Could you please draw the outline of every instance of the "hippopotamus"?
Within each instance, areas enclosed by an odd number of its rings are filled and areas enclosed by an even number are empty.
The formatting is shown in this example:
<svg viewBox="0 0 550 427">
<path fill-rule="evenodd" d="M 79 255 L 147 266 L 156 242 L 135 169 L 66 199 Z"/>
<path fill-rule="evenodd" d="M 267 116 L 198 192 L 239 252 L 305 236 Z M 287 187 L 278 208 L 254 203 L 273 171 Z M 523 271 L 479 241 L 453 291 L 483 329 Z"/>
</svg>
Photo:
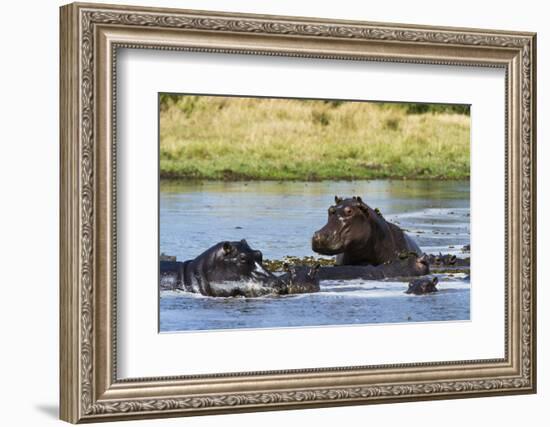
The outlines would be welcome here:
<svg viewBox="0 0 550 427">
<path fill-rule="evenodd" d="M 437 256 L 432 254 L 428 255 L 429 262 L 433 265 L 438 267 L 440 266 L 445 267 L 449 266 L 450 267 L 470 267 L 470 258 L 459 258 L 453 254 L 444 254 L 439 253 Z"/>
<path fill-rule="evenodd" d="M 261 251 L 252 249 L 244 239 L 240 241 L 226 241 L 218 243 L 205 251 L 194 259 L 183 262 L 183 289 L 189 292 L 198 293 L 208 296 L 221 297 L 241 296 L 254 297 L 272 294 L 287 294 L 287 288 L 285 283 L 263 267 L 262 262 L 263 257 Z"/>
<path fill-rule="evenodd" d="M 301 267 L 289 266 L 286 262 L 283 267 L 286 274 L 279 277 L 286 285 L 288 294 L 314 293 L 320 291 L 320 281 L 319 277 L 320 263 L 312 267 Z"/>
<path fill-rule="evenodd" d="M 318 275 L 320 280 L 351 280 L 355 279 L 372 280 L 379 280 L 388 278 L 403 277 L 422 276 L 430 273 L 429 264 L 425 255 L 419 257 L 414 253 L 410 253 L 408 257 L 404 259 L 396 259 L 377 266 L 369 265 L 357 265 L 341 266 L 321 267 Z"/>
<path fill-rule="evenodd" d="M 252 297 L 271 295 L 282 295 L 319 292 L 319 266 L 295 268 L 285 264 L 285 273 L 278 277 L 265 269 L 262 264 L 263 258 L 261 251 L 253 250 L 244 239 L 238 242 L 222 242 L 213 246 L 194 259 L 182 262 L 160 260 L 160 290 L 181 290 L 216 297 L 233 297 L 237 296 Z"/>
<path fill-rule="evenodd" d="M 407 294 L 422 295 L 437 292 L 438 290 L 436 287 L 438 281 L 437 277 L 427 277 L 414 280 L 409 283 L 408 288 L 405 292 Z"/>
<path fill-rule="evenodd" d="M 328 222 L 324 227 L 314 233 L 312 239 L 312 250 L 322 255 L 337 255 L 336 265 L 370 265 L 377 266 L 396 259 L 399 253 L 406 252 L 413 252 L 420 255 L 421 251 L 418 245 L 398 226 L 386 220 L 379 211 L 371 208 L 358 196 L 345 199 L 335 196 L 335 205 L 328 207 Z"/>
</svg>

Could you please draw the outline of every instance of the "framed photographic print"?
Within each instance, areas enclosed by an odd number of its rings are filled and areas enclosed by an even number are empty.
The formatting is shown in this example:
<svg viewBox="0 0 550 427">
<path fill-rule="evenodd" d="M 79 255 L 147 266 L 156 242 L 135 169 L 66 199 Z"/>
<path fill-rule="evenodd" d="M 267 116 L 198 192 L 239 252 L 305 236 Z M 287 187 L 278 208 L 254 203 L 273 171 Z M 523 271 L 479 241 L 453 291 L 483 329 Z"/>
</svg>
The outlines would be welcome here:
<svg viewBox="0 0 550 427">
<path fill-rule="evenodd" d="M 450 28 L 73 3 L 61 8 L 61 396 L 61 418 L 72 423 L 113 420 L 529 393 L 536 391 L 535 122 L 535 33 Z"/>
</svg>

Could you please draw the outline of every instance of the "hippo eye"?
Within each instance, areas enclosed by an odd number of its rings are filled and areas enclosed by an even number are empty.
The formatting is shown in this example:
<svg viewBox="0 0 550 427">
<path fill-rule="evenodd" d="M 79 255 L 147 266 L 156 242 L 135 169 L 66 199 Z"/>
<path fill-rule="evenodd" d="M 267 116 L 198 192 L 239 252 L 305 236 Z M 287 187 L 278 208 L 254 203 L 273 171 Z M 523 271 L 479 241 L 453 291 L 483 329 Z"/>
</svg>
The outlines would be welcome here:
<svg viewBox="0 0 550 427">
<path fill-rule="evenodd" d="M 248 261 L 248 256 L 247 258 L 246 254 L 240 254 L 239 259 L 241 263 L 247 263 Z"/>
<path fill-rule="evenodd" d="M 230 242 L 224 242 L 222 247 L 224 255 L 227 255 L 231 253 L 233 249 L 233 248 Z"/>
<path fill-rule="evenodd" d="M 336 212 L 336 208 L 332 206 L 331 206 L 328 211 L 329 215 L 334 215 Z"/>
</svg>

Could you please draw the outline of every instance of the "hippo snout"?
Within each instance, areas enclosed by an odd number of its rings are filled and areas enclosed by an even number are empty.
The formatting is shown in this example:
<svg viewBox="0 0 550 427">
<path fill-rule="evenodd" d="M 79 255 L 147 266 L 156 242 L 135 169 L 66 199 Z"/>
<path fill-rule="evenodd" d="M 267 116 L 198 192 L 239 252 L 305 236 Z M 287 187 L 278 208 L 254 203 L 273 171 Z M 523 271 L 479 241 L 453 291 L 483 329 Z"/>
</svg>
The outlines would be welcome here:
<svg viewBox="0 0 550 427">
<path fill-rule="evenodd" d="M 333 233 L 329 233 L 318 231 L 313 234 L 312 239 L 312 250 L 317 253 L 325 255 L 336 255 L 342 252 L 342 245 L 336 237 L 339 237 Z"/>
<path fill-rule="evenodd" d="M 312 237 L 312 245 L 318 244 L 323 240 L 321 234 L 317 231 L 316 233 L 315 231 Z"/>
<path fill-rule="evenodd" d="M 312 239 L 312 250 L 316 252 L 321 252 L 325 250 L 326 250 L 327 244 L 327 237 L 318 231 L 313 234 Z"/>
</svg>

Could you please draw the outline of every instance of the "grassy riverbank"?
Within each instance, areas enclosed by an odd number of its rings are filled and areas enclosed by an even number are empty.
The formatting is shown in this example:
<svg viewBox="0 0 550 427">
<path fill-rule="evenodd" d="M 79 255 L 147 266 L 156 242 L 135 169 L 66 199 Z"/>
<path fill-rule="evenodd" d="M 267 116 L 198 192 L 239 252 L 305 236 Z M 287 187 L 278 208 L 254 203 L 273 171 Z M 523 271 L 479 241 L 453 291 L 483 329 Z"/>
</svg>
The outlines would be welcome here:
<svg viewBox="0 0 550 427">
<path fill-rule="evenodd" d="M 470 119 L 468 114 L 458 114 L 454 108 L 381 103 L 306 101 L 270 99 L 182 96 L 170 96 L 161 97 L 160 132 L 160 164 L 161 178 L 187 179 L 266 180 L 373 179 L 377 178 L 464 179 L 469 177 L 470 165 Z"/>
</svg>

